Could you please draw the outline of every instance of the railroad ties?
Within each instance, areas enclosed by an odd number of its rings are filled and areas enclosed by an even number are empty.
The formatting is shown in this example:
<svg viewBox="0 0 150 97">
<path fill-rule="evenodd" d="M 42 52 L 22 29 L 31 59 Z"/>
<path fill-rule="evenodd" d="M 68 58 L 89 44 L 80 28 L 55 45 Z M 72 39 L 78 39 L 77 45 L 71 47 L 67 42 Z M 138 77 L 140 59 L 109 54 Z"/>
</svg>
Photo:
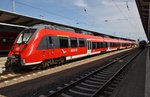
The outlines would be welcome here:
<svg viewBox="0 0 150 97">
<path fill-rule="evenodd" d="M 62 86 L 57 87 L 57 89 L 55 90 L 50 90 L 48 95 L 41 95 L 38 97 L 98 97 L 107 97 L 111 95 L 112 93 L 116 88 L 126 74 L 126 69 L 131 65 L 127 65 L 130 64 L 133 60 L 133 59 L 137 57 L 141 52 L 140 50 L 139 52 L 129 53 L 126 55 L 106 65 L 105 66 L 95 70 L 87 73 L 79 78 L 77 78 L 69 83 L 64 84 L 64 86 L 60 87 Z M 124 61 L 119 61 L 121 60 L 126 60 Z"/>
</svg>

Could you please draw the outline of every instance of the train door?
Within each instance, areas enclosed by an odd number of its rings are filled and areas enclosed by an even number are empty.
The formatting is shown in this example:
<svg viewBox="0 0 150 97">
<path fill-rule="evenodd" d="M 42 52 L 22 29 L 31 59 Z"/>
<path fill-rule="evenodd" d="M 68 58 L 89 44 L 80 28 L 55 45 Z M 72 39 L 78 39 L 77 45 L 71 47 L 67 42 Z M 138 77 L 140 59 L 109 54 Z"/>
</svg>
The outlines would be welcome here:
<svg viewBox="0 0 150 97">
<path fill-rule="evenodd" d="M 91 54 L 92 44 L 92 42 L 91 41 L 87 41 L 88 50 L 87 53 L 89 56 Z"/>
<path fill-rule="evenodd" d="M 60 57 L 61 55 L 60 56 L 61 52 L 61 51 L 57 49 L 60 48 L 59 38 L 55 36 L 49 36 L 49 43 L 48 41 L 49 46 L 48 44 L 49 52 L 48 51 L 49 55 L 49 59 L 55 58 L 53 57 L 55 56 L 56 57 Z"/>
<path fill-rule="evenodd" d="M 110 49 L 110 42 L 107 42 L 107 51 L 111 50 Z"/>
<path fill-rule="evenodd" d="M 49 60 L 54 54 L 54 47 L 53 43 L 52 38 L 51 36 L 48 36 L 48 54 Z"/>
<path fill-rule="evenodd" d="M 122 43 L 120 41 L 120 49 L 122 49 Z"/>
</svg>

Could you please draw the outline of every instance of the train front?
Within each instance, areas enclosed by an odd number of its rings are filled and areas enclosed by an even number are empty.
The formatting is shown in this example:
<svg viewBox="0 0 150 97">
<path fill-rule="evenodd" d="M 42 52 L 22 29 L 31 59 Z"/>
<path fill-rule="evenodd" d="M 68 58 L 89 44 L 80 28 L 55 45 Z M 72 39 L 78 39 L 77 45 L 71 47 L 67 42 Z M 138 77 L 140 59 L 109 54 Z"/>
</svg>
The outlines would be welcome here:
<svg viewBox="0 0 150 97">
<path fill-rule="evenodd" d="M 18 35 L 18 36 L 13 45 L 12 46 L 12 47 L 8 55 L 8 57 L 6 63 L 5 62 L 6 71 L 17 71 L 22 69 L 22 66 L 25 62 L 26 61 L 22 58 L 25 57 L 27 54 L 27 50 L 29 49 L 27 49 L 29 45 L 30 43 L 31 45 L 31 41 L 34 36 L 34 35 L 36 31 L 37 30 L 33 28 L 29 28 L 24 30 Z"/>
</svg>

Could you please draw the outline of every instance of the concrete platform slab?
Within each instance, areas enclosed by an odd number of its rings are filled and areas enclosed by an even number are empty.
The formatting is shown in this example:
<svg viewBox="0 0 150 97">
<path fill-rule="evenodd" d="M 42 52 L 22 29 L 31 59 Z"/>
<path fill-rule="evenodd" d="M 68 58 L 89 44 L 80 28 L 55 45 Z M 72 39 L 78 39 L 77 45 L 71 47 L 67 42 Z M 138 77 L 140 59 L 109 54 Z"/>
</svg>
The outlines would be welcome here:
<svg viewBox="0 0 150 97">
<path fill-rule="evenodd" d="M 3 67 L 6 67 L 4 65 L 7 59 L 7 57 L 0 57 L 0 73 L 4 72 L 3 71 Z"/>
<path fill-rule="evenodd" d="M 145 97 L 145 87 L 146 71 L 146 67 L 147 53 L 147 49 L 143 49 L 145 50 L 143 51 L 142 52 L 130 65 L 131 66 L 127 74 L 118 87 L 119 88 L 115 90 L 113 95 L 110 97 Z M 150 96 L 146 96 L 149 97 L 150 97 Z"/>
<path fill-rule="evenodd" d="M 150 97 L 150 46 L 148 50 L 147 49 L 147 53 L 146 66 L 146 73 L 145 86 L 145 97 Z"/>
</svg>

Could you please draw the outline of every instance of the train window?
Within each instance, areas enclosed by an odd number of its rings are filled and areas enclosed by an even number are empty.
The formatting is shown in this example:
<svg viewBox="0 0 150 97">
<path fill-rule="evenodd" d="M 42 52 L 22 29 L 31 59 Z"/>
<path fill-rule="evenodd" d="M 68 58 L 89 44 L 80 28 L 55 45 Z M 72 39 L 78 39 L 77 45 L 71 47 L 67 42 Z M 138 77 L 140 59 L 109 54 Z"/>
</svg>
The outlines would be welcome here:
<svg viewBox="0 0 150 97">
<path fill-rule="evenodd" d="M 106 43 L 104 41 L 103 43 L 103 48 L 107 47 L 106 46 Z"/>
<path fill-rule="evenodd" d="M 112 47 L 112 43 L 110 43 L 110 47 Z"/>
<path fill-rule="evenodd" d="M 98 44 L 98 48 L 101 48 L 101 45 L 99 41 Z"/>
<path fill-rule="evenodd" d="M 60 48 L 68 48 L 69 46 L 68 42 L 68 38 L 66 37 L 60 37 L 59 41 L 60 43 Z"/>
<path fill-rule="evenodd" d="M 100 48 L 102 48 L 102 43 L 100 41 L 99 45 L 100 43 Z"/>
<path fill-rule="evenodd" d="M 53 38 L 49 37 L 49 44 L 52 44 L 52 39 Z"/>
<path fill-rule="evenodd" d="M 99 42 L 97 42 L 97 48 L 100 48 Z"/>
<path fill-rule="evenodd" d="M 92 32 L 88 31 L 81 30 L 83 31 L 81 31 L 83 34 L 94 35 Z"/>
<path fill-rule="evenodd" d="M 74 38 L 69 39 L 71 40 L 71 45 L 72 49 L 73 47 L 77 47 L 78 45 L 77 40 L 78 39 Z"/>
<path fill-rule="evenodd" d="M 39 50 L 44 49 L 48 49 L 47 42 L 47 36 L 44 36 L 41 40 L 37 48 Z"/>
<path fill-rule="evenodd" d="M 92 48 L 95 49 L 96 49 L 96 42 L 92 42 Z"/>
<path fill-rule="evenodd" d="M 55 36 L 51 36 L 51 40 L 52 42 L 51 47 L 54 48 L 60 48 L 60 42 L 59 37 Z"/>
<path fill-rule="evenodd" d="M 119 46 L 119 43 L 117 43 L 117 46 Z"/>
<path fill-rule="evenodd" d="M 99 44 L 99 48 L 103 47 L 102 46 L 100 41 Z"/>
<path fill-rule="evenodd" d="M 53 25 L 55 26 L 55 29 L 60 30 L 72 32 L 74 32 L 76 31 L 72 28 L 61 26 L 57 25 Z"/>
<path fill-rule="evenodd" d="M 71 28 L 65 28 L 65 31 L 74 32 L 75 32 L 75 30 Z"/>
<path fill-rule="evenodd" d="M 85 40 L 83 39 L 79 39 L 79 47 L 85 47 Z"/>
<path fill-rule="evenodd" d="M 106 42 L 105 41 L 106 47 L 107 48 L 108 47 L 108 43 Z"/>
</svg>

